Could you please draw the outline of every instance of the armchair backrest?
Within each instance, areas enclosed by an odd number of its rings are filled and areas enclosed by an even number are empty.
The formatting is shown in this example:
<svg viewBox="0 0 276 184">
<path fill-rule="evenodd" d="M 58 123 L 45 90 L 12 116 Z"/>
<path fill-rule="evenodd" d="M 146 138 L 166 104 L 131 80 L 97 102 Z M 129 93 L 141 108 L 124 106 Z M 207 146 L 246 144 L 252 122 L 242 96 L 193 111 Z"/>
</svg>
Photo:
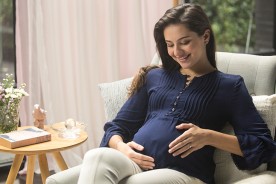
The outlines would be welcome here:
<svg viewBox="0 0 276 184">
<path fill-rule="evenodd" d="M 276 93 L 276 56 L 263 56 L 247 54 L 234 53 L 224 52 L 217 52 L 217 66 L 219 70 L 225 73 L 241 75 L 243 77 L 248 90 L 251 95 L 270 95 Z M 160 57 L 156 53 L 152 60 L 151 64 L 156 64 L 160 63 Z"/>
<path fill-rule="evenodd" d="M 270 95 L 276 93 L 276 56 L 263 56 L 246 54 L 234 53 L 221 52 L 217 52 L 217 66 L 219 70 L 226 73 L 235 74 L 241 75 L 244 79 L 246 86 L 248 90 L 251 95 Z"/>
</svg>

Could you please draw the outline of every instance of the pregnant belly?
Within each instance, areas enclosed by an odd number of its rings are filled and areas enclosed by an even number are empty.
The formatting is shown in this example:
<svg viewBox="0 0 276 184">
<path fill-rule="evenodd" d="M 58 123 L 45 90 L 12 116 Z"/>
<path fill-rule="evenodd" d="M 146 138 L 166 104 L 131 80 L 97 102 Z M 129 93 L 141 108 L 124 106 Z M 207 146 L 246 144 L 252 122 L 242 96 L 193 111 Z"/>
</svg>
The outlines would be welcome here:
<svg viewBox="0 0 276 184">
<path fill-rule="evenodd" d="M 154 168 L 163 168 L 167 166 L 169 164 L 177 160 L 176 159 L 176 158 L 172 156 L 172 155 L 168 153 L 168 150 L 170 142 L 174 140 L 176 138 L 184 132 L 180 131 L 175 128 L 176 124 L 176 123 L 173 119 L 165 118 L 162 119 L 160 118 L 156 119 L 153 119 L 148 122 L 146 122 L 144 126 L 140 128 L 138 132 L 135 135 L 133 141 L 144 146 L 143 154 L 150 156 L 154 158 L 156 167 Z"/>
</svg>

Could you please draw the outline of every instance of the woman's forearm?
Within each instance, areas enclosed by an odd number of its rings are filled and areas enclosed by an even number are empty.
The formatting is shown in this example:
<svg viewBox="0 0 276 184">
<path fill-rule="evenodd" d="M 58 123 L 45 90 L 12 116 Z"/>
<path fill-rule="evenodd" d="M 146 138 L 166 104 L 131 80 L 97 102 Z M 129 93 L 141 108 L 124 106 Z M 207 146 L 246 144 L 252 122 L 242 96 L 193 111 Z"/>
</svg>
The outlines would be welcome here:
<svg viewBox="0 0 276 184">
<path fill-rule="evenodd" d="M 240 148 L 240 146 L 237 137 L 233 135 L 226 134 L 219 132 L 211 130 L 207 130 L 209 131 L 208 134 L 209 134 L 208 139 L 208 143 L 209 145 L 225 151 L 241 156 L 243 156 L 243 154 Z"/>
</svg>

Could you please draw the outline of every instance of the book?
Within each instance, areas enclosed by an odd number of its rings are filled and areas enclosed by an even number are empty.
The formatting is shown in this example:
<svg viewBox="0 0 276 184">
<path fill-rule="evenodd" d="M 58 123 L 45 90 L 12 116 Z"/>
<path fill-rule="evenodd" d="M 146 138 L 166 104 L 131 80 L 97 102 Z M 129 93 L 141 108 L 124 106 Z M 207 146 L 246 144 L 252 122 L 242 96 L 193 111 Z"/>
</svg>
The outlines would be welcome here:
<svg viewBox="0 0 276 184">
<path fill-rule="evenodd" d="M 51 140 L 51 133 L 33 126 L 33 127 L 28 128 L 21 130 L 11 132 L 2 134 L 0 134 L 0 145 L 11 149 L 39 143 L 49 141 Z"/>
</svg>

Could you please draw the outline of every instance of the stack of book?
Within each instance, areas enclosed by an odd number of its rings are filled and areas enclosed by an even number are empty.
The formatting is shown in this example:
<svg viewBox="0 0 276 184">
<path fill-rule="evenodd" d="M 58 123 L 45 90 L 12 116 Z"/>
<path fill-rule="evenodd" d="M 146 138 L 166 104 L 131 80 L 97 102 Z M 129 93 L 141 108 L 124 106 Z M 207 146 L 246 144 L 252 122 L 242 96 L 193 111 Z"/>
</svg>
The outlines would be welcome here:
<svg viewBox="0 0 276 184">
<path fill-rule="evenodd" d="M 28 128 L 21 130 L 11 132 L 3 134 L 0 134 L 0 145 L 9 148 L 16 148 L 39 143 L 49 141 L 51 140 L 51 133 L 33 126 L 33 127 Z"/>
</svg>

